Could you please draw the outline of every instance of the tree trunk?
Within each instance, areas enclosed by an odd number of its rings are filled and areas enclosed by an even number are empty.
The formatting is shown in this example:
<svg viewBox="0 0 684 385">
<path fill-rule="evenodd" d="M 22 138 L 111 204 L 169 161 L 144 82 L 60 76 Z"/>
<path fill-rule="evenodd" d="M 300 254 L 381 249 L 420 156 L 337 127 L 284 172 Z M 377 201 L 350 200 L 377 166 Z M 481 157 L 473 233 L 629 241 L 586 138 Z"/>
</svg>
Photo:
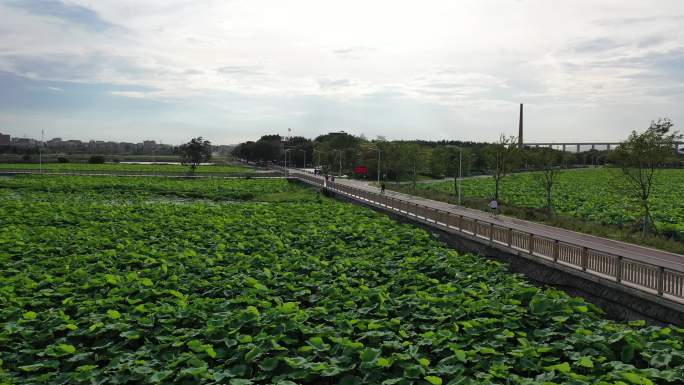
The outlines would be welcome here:
<svg viewBox="0 0 684 385">
<path fill-rule="evenodd" d="M 651 229 L 656 230 L 654 221 L 650 212 L 650 208 L 648 198 L 644 198 L 642 201 L 643 217 L 642 232 L 642 236 L 646 236 Z"/>
<path fill-rule="evenodd" d="M 545 185 L 546 195 L 546 206 L 547 214 L 550 218 L 551 217 L 553 213 L 552 197 L 553 177 L 553 171 L 548 171 L 546 175 Z"/>
<path fill-rule="evenodd" d="M 500 177 L 496 177 L 495 175 L 495 194 L 494 198 L 498 203 L 499 199 L 499 195 L 500 181 Z"/>
</svg>

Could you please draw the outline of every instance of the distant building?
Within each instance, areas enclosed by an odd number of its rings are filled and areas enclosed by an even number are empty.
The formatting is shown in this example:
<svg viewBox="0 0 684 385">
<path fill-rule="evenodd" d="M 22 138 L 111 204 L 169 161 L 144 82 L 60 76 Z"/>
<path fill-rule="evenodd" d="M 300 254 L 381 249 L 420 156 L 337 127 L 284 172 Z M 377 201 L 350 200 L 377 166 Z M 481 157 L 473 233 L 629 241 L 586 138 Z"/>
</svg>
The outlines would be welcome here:
<svg viewBox="0 0 684 385">
<path fill-rule="evenodd" d="M 11 143 L 11 139 L 10 135 L 7 135 L 0 133 L 0 145 L 10 145 Z"/>
<path fill-rule="evenodd" d="M 30 147 L 35 145 L 36 144 L 36 140 L 28 138 L 16 138 L 16 137 L 11 140 L 11 144 L 21 147 Z"/>
<path fill-rule="evenodd" d="M 133 154 L 136 152 L 137 146 L 135 143 L 126 142 L 122 142 L 120 143 L 119 144 L 119 152 L 123 154 Z"/>
<path fill-rule="evenodd" d="M 146 140 L 144 141 L 143 142 L 143 149 L 142 147 L 143 154 L 155 154 L 159 147 L 155 141 L 153 140 Z"/>
<path fill-rule="evenodd" d="M 166 144 L 152 140 L 146 140 L 140 143 L 106 141 L 100 140 L 91 140 L 87 141 L 75 140 L 64 140 L 58 137 L 47 140 L 44 143 L 39 140 L 28 138 L 11 137 L 0 133 L 0 146 L 3 152 L 16 153 L 17 150 L 32 149 L 43 144 L 47 152 L 55 154 L 63 153 L 70 154 L 97 154 L 120 155 L 130 154 L 141 155 L 152 155 L 156 156 L 176 154 L 176 147 L 172 145 Z M 213 151 L 222 154 L 228 154 L 232 150 L 232 146 L 214 146 Z"/>
<path fill-rule="evenodd" d="M 214 145 L 216 146 L 212 146 L 212 152 L 220 156 L 226 156 L 231 155 L 232 152 L 235 147 L 235 145 Z"/>
</svg>

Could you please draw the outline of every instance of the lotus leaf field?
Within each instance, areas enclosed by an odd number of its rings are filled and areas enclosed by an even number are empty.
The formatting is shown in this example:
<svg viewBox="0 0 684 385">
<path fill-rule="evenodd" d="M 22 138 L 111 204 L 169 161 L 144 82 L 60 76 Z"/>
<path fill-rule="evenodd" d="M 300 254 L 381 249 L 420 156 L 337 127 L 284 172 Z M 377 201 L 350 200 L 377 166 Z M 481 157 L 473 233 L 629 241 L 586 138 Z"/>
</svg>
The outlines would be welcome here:
<svg viewBox="0 0 684 385">
<path fill-rule="evenodd" d="M 178 164 L 138 164 L 116 163 L 95 164 L 83 163 L 47 163 L 42 165 L 35 163 L 0 163 L 0 171 L 5 170 L 37 170 L 42 168 L 44 172 L 126 172 L 149 173 L 184 173 L 189 171 L 190 167 Z M 238 165 L 229 164 L 225 165 L 205 165 L 199 166 L 196 170 L 197 173 L 246 173 L 253 172 L 252 168 L 245 167 Z"/>
<path fill-rule="evenodd" d="M 569 170 L 561 172 L 553 191 L 554 199 L 554 208 L 557 212 L 589 220 L 616 225 L 628 225 L 640 219 L 640 206 L 620 190 L 620 171 L 602 168 L 596 169 Z M 657 182 L 652 193 L 652 207 L 654 218 L 660 229 L 676 234 L 684 241 L 684 169 L 670 169 L 657 171 Z M 546 205 L 544 189 L 537 179 L 535 173 L 522 173 L 506 176 L 502 183 L 501 198 L 503 202 L 518 206 L 541 208 Z M 492 178 L 473 178 L 462 181 L 463 196 L 486 198 L 493 196 L 494 183 Z M 436 183 L 423 183 L 416 186 L 421 189 L 453 192 L 453 181 Z"/>
<path fill-rule="evenodd" d="M 621 323 L 605 319 L 598 308 L 556 290 L 535 287 L 496 262 L 451 250 L 422 229 L 396 222 L 371 210 L 321 197 L 313 190 L 281 180 L 167 180 L 151 178 L 37 177 L 0 178 L 0 384 L 346 384 L 672 384 L 684 382 L 684 328 L 646 326 L 643 322 Z"/>
</svg>

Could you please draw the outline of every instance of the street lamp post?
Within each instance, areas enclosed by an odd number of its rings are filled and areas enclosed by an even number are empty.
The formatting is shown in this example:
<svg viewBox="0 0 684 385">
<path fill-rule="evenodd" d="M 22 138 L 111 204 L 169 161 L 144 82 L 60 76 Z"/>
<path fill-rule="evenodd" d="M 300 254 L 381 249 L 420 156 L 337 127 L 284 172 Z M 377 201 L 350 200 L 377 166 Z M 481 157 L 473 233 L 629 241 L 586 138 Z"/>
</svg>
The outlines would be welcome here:
<svg viewBox="0 0 684 385">
<path fill-rule="evenodd" d="M 292 149 L 285 149 L 284 153 L 285 155 L 285 167 L 288 168 L 288 163 L 287 158 L 288 152 L 292 151 Z M 291 160 L 291 155 L 290 157 L 290 162 Z"/>
<path fill-rule="evenodd" d="M 343 176 L 342 175 L 342 150 L 332 150 L 332 152 L 339 152 L 339 177 Z"/>
<path fill-rule="evenodd" d="M 378 186 L 380 183 L 380 179 L 381 167 L 380 169 L 381 161 L 381 149 L 380 149 L 376 147 L 371 147 L 372 150 L 376 150 L 378 153 L 377 173 L 377 180 Z"/>
<path fill-rule="evenodd" d="M 458 189 L 458 205 L 461 205 L 461 189 L 462 169 L 462 147 L 459 147 L 459 170 Z"/>
<path fill-rule="evenodd" d="M 306 150 L 302 149 L 298 149 L 298 151 L 303 152 L 304 156 L 303 161 L 304 159 L 303 165 L 303 169 L 306 169 Z"/>
<path fill-rule="evenodd" d="M 318 168 L 322 167 L 321 166 L 321 154 L 323 154 L 326 152 L 315 149 L 313 151 L 314 154 L 317 153 L 319 154 L 318 159 Z"/>
</svg>

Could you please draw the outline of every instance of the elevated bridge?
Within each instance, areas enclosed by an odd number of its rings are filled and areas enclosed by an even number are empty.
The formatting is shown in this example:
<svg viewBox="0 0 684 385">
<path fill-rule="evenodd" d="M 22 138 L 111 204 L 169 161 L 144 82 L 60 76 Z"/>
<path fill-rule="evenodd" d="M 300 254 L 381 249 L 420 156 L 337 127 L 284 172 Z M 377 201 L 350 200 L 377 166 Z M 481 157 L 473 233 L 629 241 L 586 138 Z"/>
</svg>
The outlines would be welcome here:
<svg viewBox="0 0 684 385">
<path fill-rule="evenodd" d="M 618 146 L 622 142 L 525 142 L 522 147 L 547 147 L 565 151 L 573 151 L 578 153 L 585 150 L 611 150 Z M 679 153 L 684 153 L 684 142 L 676 142 L 676 151 Z"/>
<path fill-rule="evenodd" d="M 323 189 L 342 198 L 386 212 L 392 215 L 439 231 L 448 237 L 453 236 L 469 242 L 468 250 L 475 251 L 487 256 L 498 255 L 513 267 L 539 281 L 573 288 L 579 295 L 588 294 L 599 304 L 625 309 L 632 315 L 618 318 L 643 318 L 662 323 L 684 324 L 684 256 L 640 246 L 503 216 L 493 218 L 488 213 L 414 196 L 392 192 L 382 194 L 378 189 L 360 181 L 342 180 L 327 182 L 322 177 L 303 170 L 280 168 L 291 178 Z M 558 273 L 562 273 L 565 277 L 558 281 Z M 554 279 L 545 279 L 555 275 Z"/>
</svg>

